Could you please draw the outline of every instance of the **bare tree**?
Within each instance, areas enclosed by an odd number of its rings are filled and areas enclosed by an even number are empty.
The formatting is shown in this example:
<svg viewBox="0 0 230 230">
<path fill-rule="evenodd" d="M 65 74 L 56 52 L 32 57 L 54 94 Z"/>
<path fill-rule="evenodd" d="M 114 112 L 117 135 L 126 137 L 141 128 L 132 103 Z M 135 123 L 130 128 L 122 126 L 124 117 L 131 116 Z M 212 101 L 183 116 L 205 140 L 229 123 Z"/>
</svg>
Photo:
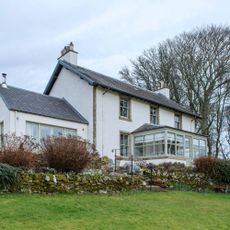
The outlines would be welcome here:
<svg viewBox="0 0 230 230">
<path fill-rule="evenodd" d="M 209 154 L 215 153 L 218 157 L 220 146 L 220 135 L 223 125 L 224 107 L 224 103 L 229 100 L 229 94 L 230 90 L 229 86 L 230 78 L 230 28 L 227 26 L 216 26 L 213 25 L 202 28 L 197 28 L 190 32 L 183 33 L 173 38 L 162 42 L 156 47 L 145 51 L 136 61 L 132 61 L 132 68 L 130 71 L 126 66 L 119 72 L 122 78 L 132 84 L 138 85 L 154 91 L 158 88 L 158 82 L 163 79 L 170 88 L 171 94 L 171 98 L 187 107 L 193 112 L 201 115 L 203 119 L 200 122 L 199 128 L 201 133 L 208 136 L 208 144 Z"/>
</svg>

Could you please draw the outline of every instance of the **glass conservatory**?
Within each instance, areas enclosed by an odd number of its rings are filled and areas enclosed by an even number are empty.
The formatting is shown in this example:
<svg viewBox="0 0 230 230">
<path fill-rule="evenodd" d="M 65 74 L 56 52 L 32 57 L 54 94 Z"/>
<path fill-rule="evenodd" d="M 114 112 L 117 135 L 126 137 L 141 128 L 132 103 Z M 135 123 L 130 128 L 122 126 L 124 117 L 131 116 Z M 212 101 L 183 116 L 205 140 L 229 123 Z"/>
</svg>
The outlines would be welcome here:
<svg viewBox="0 0 230 230">
<path fill-rule="evenodd" d="M 137 133 L 133 135 L 133 156 L 136 158 L 155 158 L 167 156 L 173 156 L 183 158 L 188 158 L 193 159 L 202 156 L 206 155 L 207 149 L 207 140 L 205 136 L 201 135 L 180 130 L 173 129 L 167 128 L 169 129 L 159 129 L 141 133 Z"/>
</svg>

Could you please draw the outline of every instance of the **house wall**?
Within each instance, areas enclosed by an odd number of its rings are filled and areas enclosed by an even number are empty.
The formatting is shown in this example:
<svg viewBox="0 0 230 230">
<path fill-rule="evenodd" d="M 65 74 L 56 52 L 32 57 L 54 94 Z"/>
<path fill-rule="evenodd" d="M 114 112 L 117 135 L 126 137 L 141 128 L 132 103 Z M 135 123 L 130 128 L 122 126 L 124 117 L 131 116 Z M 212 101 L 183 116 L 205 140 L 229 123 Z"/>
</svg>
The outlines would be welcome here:
<svg viewBox="0 0 230 230">
<path fill-rule="evenodd" d="M 27 134 L 26 133 L 26 122 L 32 122 L 45 124 L 50 125 L 57 126 L 74 129 L 77 129 L 78 135 L 85 139 L 87 139 L 87 125 L 85 124 L 78 123 L 67 121 L 52 118 L 36 115 L 25 113 L 14 111 L 10 111 L 10 124 L 11 124 L 10 128 L 10 132 L 15 133 L 19 136 Z"/>
<path fill-rule="evenodd" d="M 8 133 L 10 130 L 10 112 L 7 108 L 1 97 L 0 98 L 0 109 L 1 107 L 0 116 L 0 123 L 4 122 L 3 123 L 3 131 L 4 133 Z"/>
<path fill-rule="evenodd" d="M 64 69 L 63 67 L 55 83 L 52 88 L 51 92 L 48 94 L 51 96 L 60 97 L 58 98 L 63 98 L 63 97 L 74 107 L 86 118 L 89 123 L 88 130 L 88 135 L 87 139 L 89 139 L 92 143 L 93 141 L 93 87 L 89 85 L 86 81 L 81 79 L 74 74 L 68 70 Z"/>
<path fill-rule="evenodd" d="M 97 108 L 96 111 L 96 146 L 98 150 L 102 155 L 106 155 L 110 157 L 110 158 L 114 158 L 114 154 L 111 149 L 120 149 L 120 133 L 123 132 L 130 133 L 145 123 L 150 123 L 150 104 L 141 100 L 131 98 L 131 121 L 128 121 L 119 119 L 119 103 L 120 97 L 118 93 L 110 91 L 107 91 L 99 86 L 96 91 L 96 104 Z M 159 110 L 159 124 L 174 127 L 174 112 L 175 111 L 160 107 Z M 184 130 L 193 132 L 194 130 L 192 126 L 191 119 L 189 116 L 182 116 L 182 127 Z"/>
</svg>

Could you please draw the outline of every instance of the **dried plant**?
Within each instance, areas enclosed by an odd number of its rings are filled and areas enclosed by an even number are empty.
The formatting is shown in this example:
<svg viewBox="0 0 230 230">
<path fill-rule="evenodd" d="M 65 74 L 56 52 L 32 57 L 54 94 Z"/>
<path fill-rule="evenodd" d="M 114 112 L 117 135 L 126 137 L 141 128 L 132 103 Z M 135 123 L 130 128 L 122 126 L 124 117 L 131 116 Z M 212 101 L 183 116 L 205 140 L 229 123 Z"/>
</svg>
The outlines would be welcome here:
<svg viewBox="0 0 230 230">
<path fill-rule="evenodd" d="M 38 145 L 33 138 L 32 138 L 28 136 L 16 136 L 16 134 L 7 134 L 1 136 L 2 142 L 2 146 L 0 150 L 0 162 L 8 164 L 12 166 L 19 167 L 23 167 L 28 168 L 32 167 L 34 160 L 34 156 L 33 152 L 34 152 L 38 149 Z"/>
<path fill-rule="evenodd" d="M 95 154 L 96 151 L 94 146 L 89 142 L 78 137 L 52 137 L 42 140 L 42 145 L 43 153 L 47 162 L 49 167 L 54 168 L 58 171 L 63 172 L 74 172 L 78 173 L 82 171 L 90 163 L 92 158 Z"/>
</svg>

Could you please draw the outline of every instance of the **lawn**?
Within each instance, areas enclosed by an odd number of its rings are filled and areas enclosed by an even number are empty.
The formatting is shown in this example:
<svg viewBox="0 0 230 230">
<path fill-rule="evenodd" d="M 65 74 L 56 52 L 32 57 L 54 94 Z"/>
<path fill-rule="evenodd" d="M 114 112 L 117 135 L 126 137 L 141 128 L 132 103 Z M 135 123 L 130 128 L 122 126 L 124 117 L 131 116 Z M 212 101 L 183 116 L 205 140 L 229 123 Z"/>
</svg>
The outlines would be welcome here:
<svg viewBox="0 0 230 230">
<path fill-rule="evenodd" d="M 7 194 L 0 195 L 0 230 L 6 229 L 15 230 L 20 229 L 27 230 L 40 229 L 44 230 L 53 229 L 60 229 L 64 230 L 73 229 L 114 229 L 118 230 L 123 229 L 157 229 L 155 230 L 165 229 L 169 230 L 174 229 L 178 230 L 182 229 L 211 230 L 230 229 L 230 195 L 207 193 L 181 192 L 144 192 L 142 193 L 128 193 L 110 196 L 104 195 L 49 195 Z"/>
</svg>

